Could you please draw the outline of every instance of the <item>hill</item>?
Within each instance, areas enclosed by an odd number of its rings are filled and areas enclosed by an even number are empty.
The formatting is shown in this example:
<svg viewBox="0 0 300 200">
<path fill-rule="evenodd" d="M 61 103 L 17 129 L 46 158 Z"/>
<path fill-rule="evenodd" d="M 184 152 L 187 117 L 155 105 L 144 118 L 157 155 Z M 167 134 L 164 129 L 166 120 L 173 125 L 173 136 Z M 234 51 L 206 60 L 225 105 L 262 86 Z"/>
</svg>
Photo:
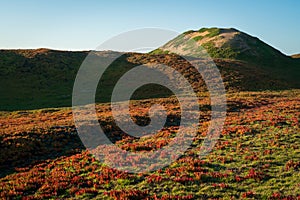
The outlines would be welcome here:
<svg viewBox="0 0 300 200">
<path fill-rule="evenodd" d="M 233 28 L 226 29 L 220 28 L 203 28 L 194 32 L 193 30 L 185 32 L 167 43 L 158 49 L 153 51 L 152 54 L 162 53 L 179 52 L 184 55 L 189 55 L 190 53 L 189 42 L 181 42 L 184 40 L 193 40 L 199 47 L 199 49 L 204 48 L 211 57 L 215 59 L 221 59 L 238 60 L 248 64 L 254 73 L 258 70 L 262 72 L 262 76 L 257 78 L 256 82 L 260 86 L 260 80 L 266 76 L 270 76 L 273 79 L 278 79 L 292 87 L 300 87 L 299 77 L 300 75 L 300 61 L 285 55 L 276 49 L 265 43 L 259 39 L 237 30 Z M 250 90 L 254 88 L 244 88 Z"/>
<path fill-rule="evenodd" d="M 300 60 L 287 56 L 256 38 L 235 29 L 204 28 L 197 31 L 190 31 L 183 33 L 160 48 L 148 54 L 134 53 L 126 53 L 113 62 L 100 81 L 97 89 L 96 100 L 99 102 L 106 102 L 110 101 L 110 95 L 115 84 L 120 77 L 130 69 L 138 65 L 148 63 L 163 63 L 176 69 L 189 79 L 194 88 L 198 92 L 202 92 L 206 91 L 206 87 L 200 75 L 185 61 L 179 56 L 169 53 L 174 48 L 185 48 L 180 46 L 179 42 L 182 37 L 195 40 L 199 46 L 203 46 L 214 60 L 220 71 L 226 88 L 228 92 L 238 91 L 276 90 L 300 88 Z M 0 83 L 1 85 L 0 110 L 16 110 L 71 106 L 71 97 L 73 85 L 77 72 L 81 64 L 89 52 L 87 51 L 59 51 L 47 49 L 34 49 L 32 50 L 0 50 Z M 171 94 L 166 88 L 155 85 L 149 85 L 139 89 L 132 98 L 149 98 L 167 96 Z M 102 57 L 110 56 L 114 52 L 106 51 L 101 52 L 96 52 L 97 56 Z"/>
<path fill-rule="evenodd" d="M 224 58 L 251 61 L 255 58 L 257 63 L 258 60 L 263 61 L 269 58 L 277 57 L 281 59 L 287 59 L 288 57 L 283 54 L 279 51 L 268 45 L 257 38 L 237 30 L 238 29 L 230 28 L 226 29 L 222 28 L 201 28 L 200 30 L 194 31 L 192 30 L 185 32 L 161 47 L 160 49 L 164 51 L 170 51 L 177 49 L 181 49 L 183 54 L 189 50 L 186 43 L 180 43 L 182 37 L 192 39 L 200 46 L 204 47 L 212 58 Z M 186 45 L 183 48 L 182 45 Z"/>
<path fill-rule="evenodd" d="M 38 49 L 34 50 L 0 50 L 0 82 L 1 86 L 0 90 L 1 94 L 0 100 L 1 104 L 1 110 L 28 109 L 47 107 L 54 107 L 70 105 L 70 102 L 72 87 L 78 68 L 86 56 L 88 52 L 76 52 L 58 51 L 46 49 Z"/>
</svg>

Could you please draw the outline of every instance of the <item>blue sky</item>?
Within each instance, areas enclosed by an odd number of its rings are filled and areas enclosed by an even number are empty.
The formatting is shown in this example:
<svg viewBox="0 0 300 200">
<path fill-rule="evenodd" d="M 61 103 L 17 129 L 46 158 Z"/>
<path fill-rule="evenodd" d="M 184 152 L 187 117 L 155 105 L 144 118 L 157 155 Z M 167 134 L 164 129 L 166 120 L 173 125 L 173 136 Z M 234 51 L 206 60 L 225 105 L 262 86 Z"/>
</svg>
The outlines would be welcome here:
<svg viewBox="0 0 300 200">
<path fill-rule="evenodd" d="M 153 0 L 149 1 L 143 0 L 109 0 L 105 1 L 97 0 L 28 0 L 24 1 L 8 0 L 0 0 L 0 48 L 38 48 L 43 47 L 57 49 L 73 50 L 94 49 L 100 44 L 111 37 L 120 33 L 134 29 L 148 27 L 154 27 L 170 29 L 180 32 L 193 29 L 198 29 L 202 27 L 233 27 L 259 38 L 286 54 L 300 53 L 300 1 L 292 0 L 281 1 L 279 0 L 253 0 L 249 1 L 237 0 L 215 0 L 211 1 L 193 0 L 180 1 L 172 0 Z"/>
</svg>

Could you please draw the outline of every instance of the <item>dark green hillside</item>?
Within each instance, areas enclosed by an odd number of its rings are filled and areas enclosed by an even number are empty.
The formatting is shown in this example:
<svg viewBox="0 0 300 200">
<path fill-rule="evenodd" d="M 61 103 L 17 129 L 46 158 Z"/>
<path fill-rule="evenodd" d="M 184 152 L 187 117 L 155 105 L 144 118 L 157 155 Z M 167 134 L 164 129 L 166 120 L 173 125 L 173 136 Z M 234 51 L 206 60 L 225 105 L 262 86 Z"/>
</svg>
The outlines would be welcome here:
<svg viewBox="0 0 300 200">
<path fill-rule="evenodd" d="M 53 107 L 70 105 L 71 99 L 72 86 L 78 69 L 81 63 L 86 56 L 88 52 L 74 52 L 58 51 L 42 49 L 35 50 L 4 50 L 0 51 L 0 89 L 1 95 L 0 100 L 1 104 L 0 109 L 3 110 L 28 109 L 47 107 Z"/>
<path fill-rule="evenodd" d="M 172 67 L 180 72 L 186 77 L 197 92 L 201 92 L 206 91 L 206 87 L 202 79 L 190 65 L 178 56 L 169 53 L 179 51 L 182 55 L 189 54 L 189 47 L 181 43 L 183 38 L 194 39 L 200 46 L 204 47 L 214 60 L 220 71 L 226 88 L 228 92 L 237 91 L 278 90 L 300 88 L 300 60 L 285 55 L 258 39 L 235 29 L 204 28 L 197 31 L 188 31 L 180 35 L 160 48 L 148 54 L 132 53 L 127 53 L 114 61 L 105 73 L 98 86 L 96 98 L 97 102 L 106 102 L 110 101 L 110 96 L 115 84 L 122 75 L 135 66 L 147 63 L 162 63 Z M 12 110 L 33 109 L 51 107 L 56 107 L 71 106 L 73 84 L 78 70 L 82 62 L 88 54 L 88 52 L 57 51 L 46 49 L 38 49 L 34 50 L 0 50 L 0 90 L 1 94 L 0 101 L 0 110 Z M 167 89 L 156 85 L 149 85 L 139 89 L 139 92 L 132 97 L 136 99 L 167 96 L 171 94 Z M 110 51 L 97 52 L 97 56 L 110 56 Z"/>
</svg>

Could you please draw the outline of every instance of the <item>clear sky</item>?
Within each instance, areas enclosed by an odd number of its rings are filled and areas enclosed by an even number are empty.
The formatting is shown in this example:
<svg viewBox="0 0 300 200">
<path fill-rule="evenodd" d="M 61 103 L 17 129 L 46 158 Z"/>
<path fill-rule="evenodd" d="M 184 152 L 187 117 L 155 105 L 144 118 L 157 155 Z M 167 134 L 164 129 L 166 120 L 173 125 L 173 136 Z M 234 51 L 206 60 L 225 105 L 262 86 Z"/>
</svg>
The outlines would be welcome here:
<svg viewBox="0 0 300 200">
<path fill-rule="evenodd" d="M 257 37 L 286 54 L 300 53 L 300 1 L 294 0 L 220 0 L 184 0 L 180 1 L 172 0 L 108 0 L 106 1 L 96 0 L 0 0 L 0 49 L 19 48 L 38 48 L 43 47 L 56 49 L 75 50 L 81 50 L 94 49 L 100 44 L 111 37 L 120 33 L 134 29 L 148 27 L 154 27 L 170 29 L 180 32 L 193 29 L 196 30 L 203 27 L 233 27 Z"/>
</svg>

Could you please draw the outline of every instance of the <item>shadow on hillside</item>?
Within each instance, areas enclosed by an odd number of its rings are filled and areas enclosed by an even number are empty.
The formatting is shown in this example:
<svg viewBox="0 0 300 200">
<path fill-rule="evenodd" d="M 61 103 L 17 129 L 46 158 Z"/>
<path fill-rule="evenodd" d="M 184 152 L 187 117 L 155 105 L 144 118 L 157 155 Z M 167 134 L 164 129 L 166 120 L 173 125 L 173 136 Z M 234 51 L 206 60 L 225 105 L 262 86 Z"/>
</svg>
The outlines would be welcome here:
<svg viewBox="0 0 300 200">
<path fill-rule="evenodd" d="M 252 101 L 252 102 L 245 100 L 247 99 L 241 100 L 243 99 L 239 99 L 237 100 L 229 100 L 227 103 L 227 112 L 239 112 L 241 110 L 247 110 L 257 108 L 271 104 L 273 103 L 267 100 L 260 100 Z"/>
<path fill-rule="evenodd" d="M 58 158 L 62 156 L 70 156 L 79 153 L 85 149 L 77 133 L 75 126 L 55 126 L 47 130 L 39 129 L 28 132 L 2 134 L 0 137 L 0 145 L 1 149 L 0 156 L 0 178 L 16 171 L 16 168 L 28 167 L 42 162 L 46 160 Z M 123 136 L 130 136 L 120 130 L 115 123 L 115 122 L 108 119 L 99 121 L 99 123 L 109 139 L 113 142 L 115 142 L 124 138 Z M 273 102 L 265 101 L 248 102 L 238 101 L 228 101 L 227 108 L 228 112 L 238 112 L 242 109 L 249 109 L 258 108 L 269 104 Z M 176 126 L 180 126 L 180 116 L 176 115 L 169 115 L 167 119 L 164 127 Z M 136 123 L 141 126 L 145 126 L 149 124 L 150 118 L 146 116 L 137 116 L 133 118 Z M 210 110 L 210 105 L 203 105 L 200 109 L 205 112 Z M 209 121 L 209 118 L 205 119 Z"/>
<path fill-rule="evenodd" d="M 46 131 L 38 130 L 35 132 L 25 132 L 14 134 L 1 135 L 0 170 L 0 177 L 3 177 L 7 175 L 16 171 L 16 168 L 30 167 L 31 166 L 42 162 L 49 159 L 55 159 L 62 156 L 69 156 L 80 152 L 85 149 L 83 145 L 74 128 L 66 127 L 54 127 Z"/>
</svg>

